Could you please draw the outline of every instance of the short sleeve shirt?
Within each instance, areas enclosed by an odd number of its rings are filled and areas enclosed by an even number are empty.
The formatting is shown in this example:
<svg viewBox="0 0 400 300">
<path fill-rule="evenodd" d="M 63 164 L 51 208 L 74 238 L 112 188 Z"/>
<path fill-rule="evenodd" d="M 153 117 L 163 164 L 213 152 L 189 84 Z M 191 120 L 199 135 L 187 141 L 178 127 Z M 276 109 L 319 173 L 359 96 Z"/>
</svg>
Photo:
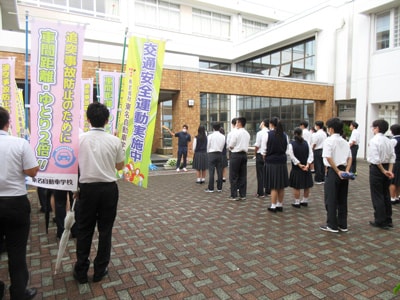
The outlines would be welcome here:
<svg viewBox="0 0 400 300">
<path fill-rule="evenodd" d="M 109 182 L 115 182 L 117 179 L 115 166 L 116 164 L 124 161 L 124 155 L 120 139 L 107 132 L 99 128 L 92 128 L 91 130 L 80 135 L 79 142 L 79 159 L 80 177 L 79 182 L 82 183 Z"/>
<path fill-rule="evenodd" d="M 26 176 L 23 171 L 37 167 L 38 163 L 33 150 L 26 140 L 18 137 L 10 136 L 6 131 L 0 130 L 0 163 L 1 167 L 0 178 L 0 196 L 4 197 L 11 196 L 21 196 L 27 194 L 25 179 Z"/>
</svg>

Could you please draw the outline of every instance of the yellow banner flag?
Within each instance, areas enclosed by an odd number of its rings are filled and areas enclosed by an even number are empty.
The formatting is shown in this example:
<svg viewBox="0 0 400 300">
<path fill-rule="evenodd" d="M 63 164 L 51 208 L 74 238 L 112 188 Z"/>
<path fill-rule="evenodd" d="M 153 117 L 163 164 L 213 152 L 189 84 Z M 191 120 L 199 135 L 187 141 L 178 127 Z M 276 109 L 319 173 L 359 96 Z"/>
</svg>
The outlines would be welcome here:
<svg viewBox="0 0 400 300">
<path fill-rule="evenodd" d="M 132 183 L 145 188 L 147 187 L 152 145 L 156 118 L 165 49 L 165 42 L 163 41 L 145 39 L 145 38 L 132 37 L 129 42 L 127 63 L 123 83 L 123 89 L 120 106 L 120 112 L 118 120 L 118 134 L 121 139 L 125 153 L 125 166 L 123 170 L 119 172 L 119 176 Z"/>
</svg>

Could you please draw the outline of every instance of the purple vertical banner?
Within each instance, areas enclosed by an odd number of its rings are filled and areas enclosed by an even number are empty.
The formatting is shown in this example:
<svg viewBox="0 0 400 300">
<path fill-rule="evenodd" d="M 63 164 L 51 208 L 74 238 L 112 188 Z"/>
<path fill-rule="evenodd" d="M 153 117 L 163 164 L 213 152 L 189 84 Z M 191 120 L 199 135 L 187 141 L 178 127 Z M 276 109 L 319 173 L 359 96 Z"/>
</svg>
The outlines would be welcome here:
<svg viewBox="0 0 400 300">
<path fill-rule="evenodd" d="M 117 72 L 108 72 L 99 70 L 99 82 L 100 98 L 100 102 L 102 103 L 109 109 L 110 113 L 109 121 L 105 128 L 109 133 L 113 134 L 116 127 L 116 122 L 118 110 L 118 98 L 120 82 L 121 73 Z"/>
<path fill-rule="evenodd" d="M 87 122 L 86 114 L 87 108 L 90 103 L 92 103 L 93 95 L 93 80 L 94 79 L 91 78 L 87 79 L 82 79 L 81 82 L 81 91 L 80 122 L 80 129 L 82 132 L 86 132 L 90 129 L 90 125 L 88 121 Z"/>
<path fill-rule="evenodd" d="M 32 180 L 31 184 L 43 187 L 64 190 L 76 190 L 78 179 L 78 163 L 81 85 L 82 71 L 82 60 L 85 29 L 84 25 L 68 25 L 60 23 L 54 23 L 39 21 L 33 21 L 31 29 L 31 94 L 30 102 L 31 132 L 30 143 L 34 149 L 39 165 L 38 175 Z"/>
<path fill-rule="evenodd" d="M 18 136 L 17 128 L 17 116 L 16 105 L 17 101 L 16 97 L 15 76 L 15 58 L 9 58 L 5 59 L 0 59 L 0 72 L 1 76 L 0 93 L 0 105 L 8 111 L 10 115 L 10 133 L 14 136 Z"/>
</svg>

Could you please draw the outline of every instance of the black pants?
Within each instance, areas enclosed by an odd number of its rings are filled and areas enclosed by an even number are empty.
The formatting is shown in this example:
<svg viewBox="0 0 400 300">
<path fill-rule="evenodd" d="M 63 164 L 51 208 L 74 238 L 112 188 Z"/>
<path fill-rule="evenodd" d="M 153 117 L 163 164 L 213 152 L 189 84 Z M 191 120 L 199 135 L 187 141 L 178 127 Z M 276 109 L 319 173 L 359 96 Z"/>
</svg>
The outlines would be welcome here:
<svg viewBox="0 0 400 300">
<path fill-rule="evenodd" d="M 352 156 L 352 162 L 350 170 L 350 172 L 355 173 L 357 172 L 357 155 L 359 147 L 358 145 L 354 145 L 350 147 Z"/>
<path fill-rule="evenodd" d="M 257 186 L 257 195 L 262 196 L 264 196 L 270 194 L 270 191 L 264 188 L 265 186 L 265 162 L 263 157 L 262 154 L 258 153 L 256 155 L 256 166 Z"/>
<path fill-rule="evenodd" d="M 57 230 L 57 238 L 61 238 L 62 235 L 64 230 L 64 222 L 66 215 L 66 207 L 68 195 L 69 195 L 70 206 L 72 207 L 73 199 L 73 193 L 68 191 L 58 190 L 53 190 L 55 203 L 55 210 Z M 75 223 L 71 229 L 72 236 L 76 236 L 76 226 Z"/>
<path fill-rule="evenodd" d="M 182 168 L 186 168 L 187 164 L 187 156 L 188 148 L 186 147 L 178 147 L 178 154 L 176 167 L 179 168 L 180 168 L 181 164 L 181 160 L 183 156 Z"/>
<path fill-rule="evenodd" d="M 315 181 L 318 182 L 324 182 L 325 178 L 325 167 L 323 163 L 322 153 L 322 149 L 316 149 L 318 150 L 314 150 L 314 159 L 315 177 Z"/>
<path fill-rule="evenodd" d="M 222 190 L 223 181 L 222 178 L 222 153 L 220 152 L 209 152 L 207 156 L 208 162 L 209 180 L 208 189 L 210 190 L 214 190 L 214 175 L 216 169 L 217 175 L 217 190 Z"/>
<path fill-rule="evenodd" d="M 327 212 L 327 225 L 331 228 L 336 230 L 340 227 L 343 228 L 347 228 L 348 200 L 348 190 L 349 180 L 345 179 L 341 179 L 335 172 L 332 168 L 328 168 L 327 175 L 325 179 L 324 190 L 325 207 Z M 338 167 L 342 172 L 346 169 L 343 167 Z"/>
<path fill-rule="evenodd" d="M 113 225 L 116 217 L 117 207 L 119 194 L 117 184 L 114 182 L 110 183 L 97 183 L 81 184 L 79 199 L 75 206 L 76 210 L 77 240 L 77 261 L 75 265 L 75 271 L 79 277 L 83 277 L 87 275 L 90 262 L 88 258 L 90 254 L 92 240 L 96 224 L 99 234 L 98 241 L 97 254 L 94 261 L 94 274 L 101 274 L 109 264 L 110 259 L 112 232 Z"/>
<path fill-rule="evenodd" d="M 45 188 L 41 187 L 37 187 L 37 192 L 40 205 L 41 208 L 40 209 L 41 212 L 50 212 L 51 210 L 50 200 L 52 193 L 52 189 Z"/>
<path fill-rule="evenodd" d="M 26 250 L 30 227 L 30 218 L 31 208 L 30 203 L 26 195 L 22 196 L 12 197 L 0 197 L 0 235 L 5 237 L 6 248 L 8 255 L 8 265 L 11 284 L 10 289 L 10 293 L 11 299 L 24 299 L 29 276 L 26 260 Z"/>
<path fill-rule="evenodd" d="M 385 226 L 392 223 L 392 208 L 389 190 L 390 179 L 383 174 L 376 165 L 370 165 L 369 170 L 369 181 L 371 197 L 374 210 L 374 220 L 377 225 Z M 387 169 L 389 165 L 383 164 L 384 168 Z"/>
<path fill-rule="evenodd" d="M 231 188 L 231 197 L 236 198 L 237 196 L 238 189 L 240 197 L 246 197 L 247 187 L 247 152 L 232 152 L 230 157 L 229 176 Z"/>
</svg>

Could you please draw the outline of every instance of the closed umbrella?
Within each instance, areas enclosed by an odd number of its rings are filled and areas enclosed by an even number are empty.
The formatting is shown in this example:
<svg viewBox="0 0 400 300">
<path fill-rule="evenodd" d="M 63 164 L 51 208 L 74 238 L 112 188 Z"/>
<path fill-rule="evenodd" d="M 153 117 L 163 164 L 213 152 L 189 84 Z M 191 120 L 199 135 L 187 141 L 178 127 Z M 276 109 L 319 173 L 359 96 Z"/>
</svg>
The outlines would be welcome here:
<svg viewBox="0 0 400 300">
<path fill-rule="evenodd" d="M 71 230 L 71 229 L 75 222 L 75 215 L 74 208 L 76 201 L 74 198 L 73 204 L 70 211 L 68 211 L 64 220 L 64 230 L 60 240 L 59 247 L 59 249 L 57 255 L 55 270 L 55 274 L 57 274 L 57 271 L 60 269 L 62 257 L 64 256 L 65 250 L 68 243 Z"/>
</svg>

